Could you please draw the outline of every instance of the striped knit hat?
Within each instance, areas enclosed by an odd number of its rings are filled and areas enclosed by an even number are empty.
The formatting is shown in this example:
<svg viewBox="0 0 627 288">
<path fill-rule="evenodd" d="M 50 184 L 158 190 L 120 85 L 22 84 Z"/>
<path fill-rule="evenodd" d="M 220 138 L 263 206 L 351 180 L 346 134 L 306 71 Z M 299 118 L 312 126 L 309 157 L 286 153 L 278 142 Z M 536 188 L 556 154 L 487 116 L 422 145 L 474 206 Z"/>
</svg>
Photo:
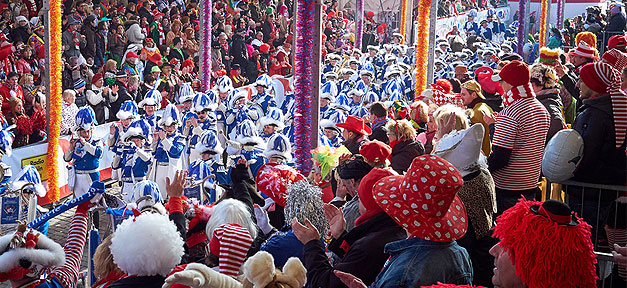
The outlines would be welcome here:
<svg viewBox="0 0 627 288">
<path fill-rule="evenodd" d="M 235 278 L 238 276 L 241 267 L 252 244 L 253 240 L 247 229 L 237 224 L 225 224 L 216 228 L 213 233 L 213 236 L 209 244 L 210 253 L 219 257 L 219 272 Z"/>
<path fill-rule="evenodd" d="M 559 54 L 560 50 L 558 49 L 550 49 L 546 47 L 542 47 L 541 49 L 540 47 L 540 55 L 538 60 L 538 64 L 539 63 L 547 65 L 554 66 L 558 64 Z"/>
<path fill-rule="evenodd" d="M 580 71 L 580 77 L 586 86 L 598 93 L 606 93 L 610 94 L 611 98 L 614 122 L 616 139 L 616 149 L 620 148 L 623 144 L 625 140 L 625 136 L 627 129 L 627 95 L 620 88 L 621 81 L 615 70 L 609 64 L 601 62 L 585 64 Z"/>
<path fill-rule="evenodd" d="M 596 49 L 585 42 L 583 41 L 582 40 L 574 50 L 570 52 L 570 55 L 574 55 L 592 59 L 598 59 L 598 53 Z"/>
<path fill-rule="evenodd" d="M 521 61 L 515 60 L 504 66 L 498 74 L 492 76 L 492 81 L 504 81 L 513 87 L 503 95 L 503 102 L 506 107 L 511 105 L 518 100 L 522 98 L 531 98 L 535 97 L 535 93 L 534 93 L 530 83 L 531 74 L 528 65 Z"/>
</svg>

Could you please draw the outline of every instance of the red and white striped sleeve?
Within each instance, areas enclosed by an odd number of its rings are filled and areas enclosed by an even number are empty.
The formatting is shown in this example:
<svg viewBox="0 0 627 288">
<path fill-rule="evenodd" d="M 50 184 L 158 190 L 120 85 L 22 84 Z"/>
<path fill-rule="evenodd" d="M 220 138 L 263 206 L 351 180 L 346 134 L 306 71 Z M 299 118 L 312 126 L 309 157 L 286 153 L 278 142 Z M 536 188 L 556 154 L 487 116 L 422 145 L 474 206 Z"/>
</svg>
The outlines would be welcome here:
<svg viewBox="0 0 627 288">
<path fill-rule="evenodd" d="M 514 149 L 514 145 L 515 146 L 518 127 L 516 119 L 504 114 L 499 114 L 497 120 L 495 124 L 495 128 L 492 145 L 507 149 Z"/>
<path fill-rule="evenodd" d="M 80 266 L 86 241 L 88 216 L 86 210 L 79 206 L 77 209 L 69 229 L 68 236 L 64 247 L 65 257 L 65 262 L 63 266 L 57 267 L 51 272 L 51 276 L 56 277 L 65 288 L 75 288 L 77 285 Z"/>
</svg>

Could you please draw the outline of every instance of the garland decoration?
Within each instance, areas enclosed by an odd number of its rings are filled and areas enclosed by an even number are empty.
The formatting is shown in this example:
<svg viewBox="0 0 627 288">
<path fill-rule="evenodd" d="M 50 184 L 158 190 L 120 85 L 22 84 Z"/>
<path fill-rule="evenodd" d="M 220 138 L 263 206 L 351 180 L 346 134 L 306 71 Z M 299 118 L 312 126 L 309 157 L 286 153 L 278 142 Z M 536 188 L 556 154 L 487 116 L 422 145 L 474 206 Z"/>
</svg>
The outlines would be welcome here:
<svg viewBox="0 0 627 288">
<path fill-rule="evenodd" d="M 547 32 L 546 28 L 548 13 L 548 0 L 541 0 L 540 26 L 539 35 L 540 38 L 539 43 L 539 47 L 543 47 L 546 46 L 546 40 Z"/>
<path fill-rule="evenodd" d="M 525 44 L 525 24 L 527 15 L 526 14 L 526 1 L 528 0 L 519 0 L 519 6 L 517 34 L 517 46 L 518 54 L 524 56 L 523 48 Z"/>
<path fill-rule="evenodd" d="M 202 34 L 203 36 L 201 62 L 202 60 L 202 69 L 201 73 L 202 77 L 201 87 L 202 91 L 206 91 L 210 89 L 211 77 L 211 67 L 212 63 L 211 59 L 212 25 L 212 0 L 202 0 L 203 5 L 202 10 L 203 24 L 201 28 Z"/>
<path fill-rule="evenodd" d="M 400 31 L 399 33 L 404 36 L 406 35 L 407 10 L 408 0 L 401 0 L 401 14 L 400 27 Z M 404 44 L 405 40 L 404 37 L 403 40 L 402 39 L 401 44 Z"/>
<path fill-rule="evenodd" d="M 354 48 L 358 49 L 362 52 L 363 25 L 364 19 L 364 0 L 357 0 L 356 5 L 355 35 L 355 39 Z"/>
<path fill-rule="evenodd" d="M 315 29 L 314 25 L 315 17 L 316 0 L 297 0 L 296 25 L 295 50 L 295 74 L 294 78 L 295 88 L 295 105 L 294 124 L 295 128 L 294 157 L 297 170 L 304 175 L 308 175 L 312 167 L 311 154 L 312 111 L 311 112 L 314 81 L 319 79 L 314 79 L 314 65 L 319 65 L 313 61 L 314 57 Z"/>
<path fill-rule="evenodd" d="M 563 19 L 564 0 L 557 0 L 557 28 L 561 30 L 563 27 L 564 17 Z"/>
<path fill-rule="evenodd" d="M 50 62 L 50 117 L 48 138 L 47 159 L 48 190 L 47 197 L 50 201 L 55 202 L 60 199 L 58 161 L 58 152 L 61 120 L 62 78 L 61 48 L 62 48 L 61 38 L 62 33 L 61 28 L 61 0 L 50 0 L 49 20 L 50 46 L 49 44 Z"/>
<path fill-rule="evenodd" d="M 416 95 L 420 95 L 427 85 L 427 81 L 429 34 L 429 30 L 430 0 L 419 0 L 418 22 L 417 25 L 418 29 L 416 41 L 416 74 L 415 91 Z"/>
</svg>

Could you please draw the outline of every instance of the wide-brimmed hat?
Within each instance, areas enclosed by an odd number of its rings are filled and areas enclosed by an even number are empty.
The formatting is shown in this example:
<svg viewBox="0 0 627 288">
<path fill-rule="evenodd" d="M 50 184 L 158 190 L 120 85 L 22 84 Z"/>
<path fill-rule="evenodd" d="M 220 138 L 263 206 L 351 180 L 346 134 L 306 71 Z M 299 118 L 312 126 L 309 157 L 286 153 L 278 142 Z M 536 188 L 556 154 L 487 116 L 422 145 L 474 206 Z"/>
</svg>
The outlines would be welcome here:
<svg viewBox="0 0 627 288">
<path fill-rule="evenodd" d="M 456 194 L 463 185 L 463 180 L 461 175 L 454 166 L 442 158 L 432 155 L 428 156 L 424 155 L 414 159 L 406 175 L 402 176 L 390 176 L 382 179 L 375 184 L 374 193 L 375 201 L 400 225 L 411 235 L 425 240 L 439 242 L 449 242 L 459 239 L 465 235 L 468 225 L 466 210 L 461 200 Z"/>
<path fill-rule="evenodd" d="M 356 116 L 350 115 L 349 115 L 343 123 L 339 123 L 335 126 L 342 128 L 355 132 L 362 135 L 369 135 L 372 133 L 371 128 L 367 126 L 362 118 Z"/>
</svg>

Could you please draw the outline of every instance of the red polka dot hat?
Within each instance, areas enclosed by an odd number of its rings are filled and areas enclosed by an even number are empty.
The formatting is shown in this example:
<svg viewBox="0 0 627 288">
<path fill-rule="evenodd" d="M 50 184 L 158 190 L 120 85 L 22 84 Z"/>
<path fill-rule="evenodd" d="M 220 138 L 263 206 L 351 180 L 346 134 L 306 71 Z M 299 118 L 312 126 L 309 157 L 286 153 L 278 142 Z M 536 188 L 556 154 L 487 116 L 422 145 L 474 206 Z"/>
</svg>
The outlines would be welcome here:
<svg viewBox="0 0 627 288">
<path fill-rule="evenodd" d="M 465 206 L 456 194 L 463 184 L 462 176 L 455 167 L 445 160 L 437 156 L 431 155 L 423 155 L 414 159 L 406 175 L 402 176 L 389 176 L 382 179 L 375 184 L 373 196 L 378 204 L 400 225 L 412 235 L 429 241 L 442 242 L 449 242 L 459 239 L 465 235 L 468 226 Z"/>
</svg>

